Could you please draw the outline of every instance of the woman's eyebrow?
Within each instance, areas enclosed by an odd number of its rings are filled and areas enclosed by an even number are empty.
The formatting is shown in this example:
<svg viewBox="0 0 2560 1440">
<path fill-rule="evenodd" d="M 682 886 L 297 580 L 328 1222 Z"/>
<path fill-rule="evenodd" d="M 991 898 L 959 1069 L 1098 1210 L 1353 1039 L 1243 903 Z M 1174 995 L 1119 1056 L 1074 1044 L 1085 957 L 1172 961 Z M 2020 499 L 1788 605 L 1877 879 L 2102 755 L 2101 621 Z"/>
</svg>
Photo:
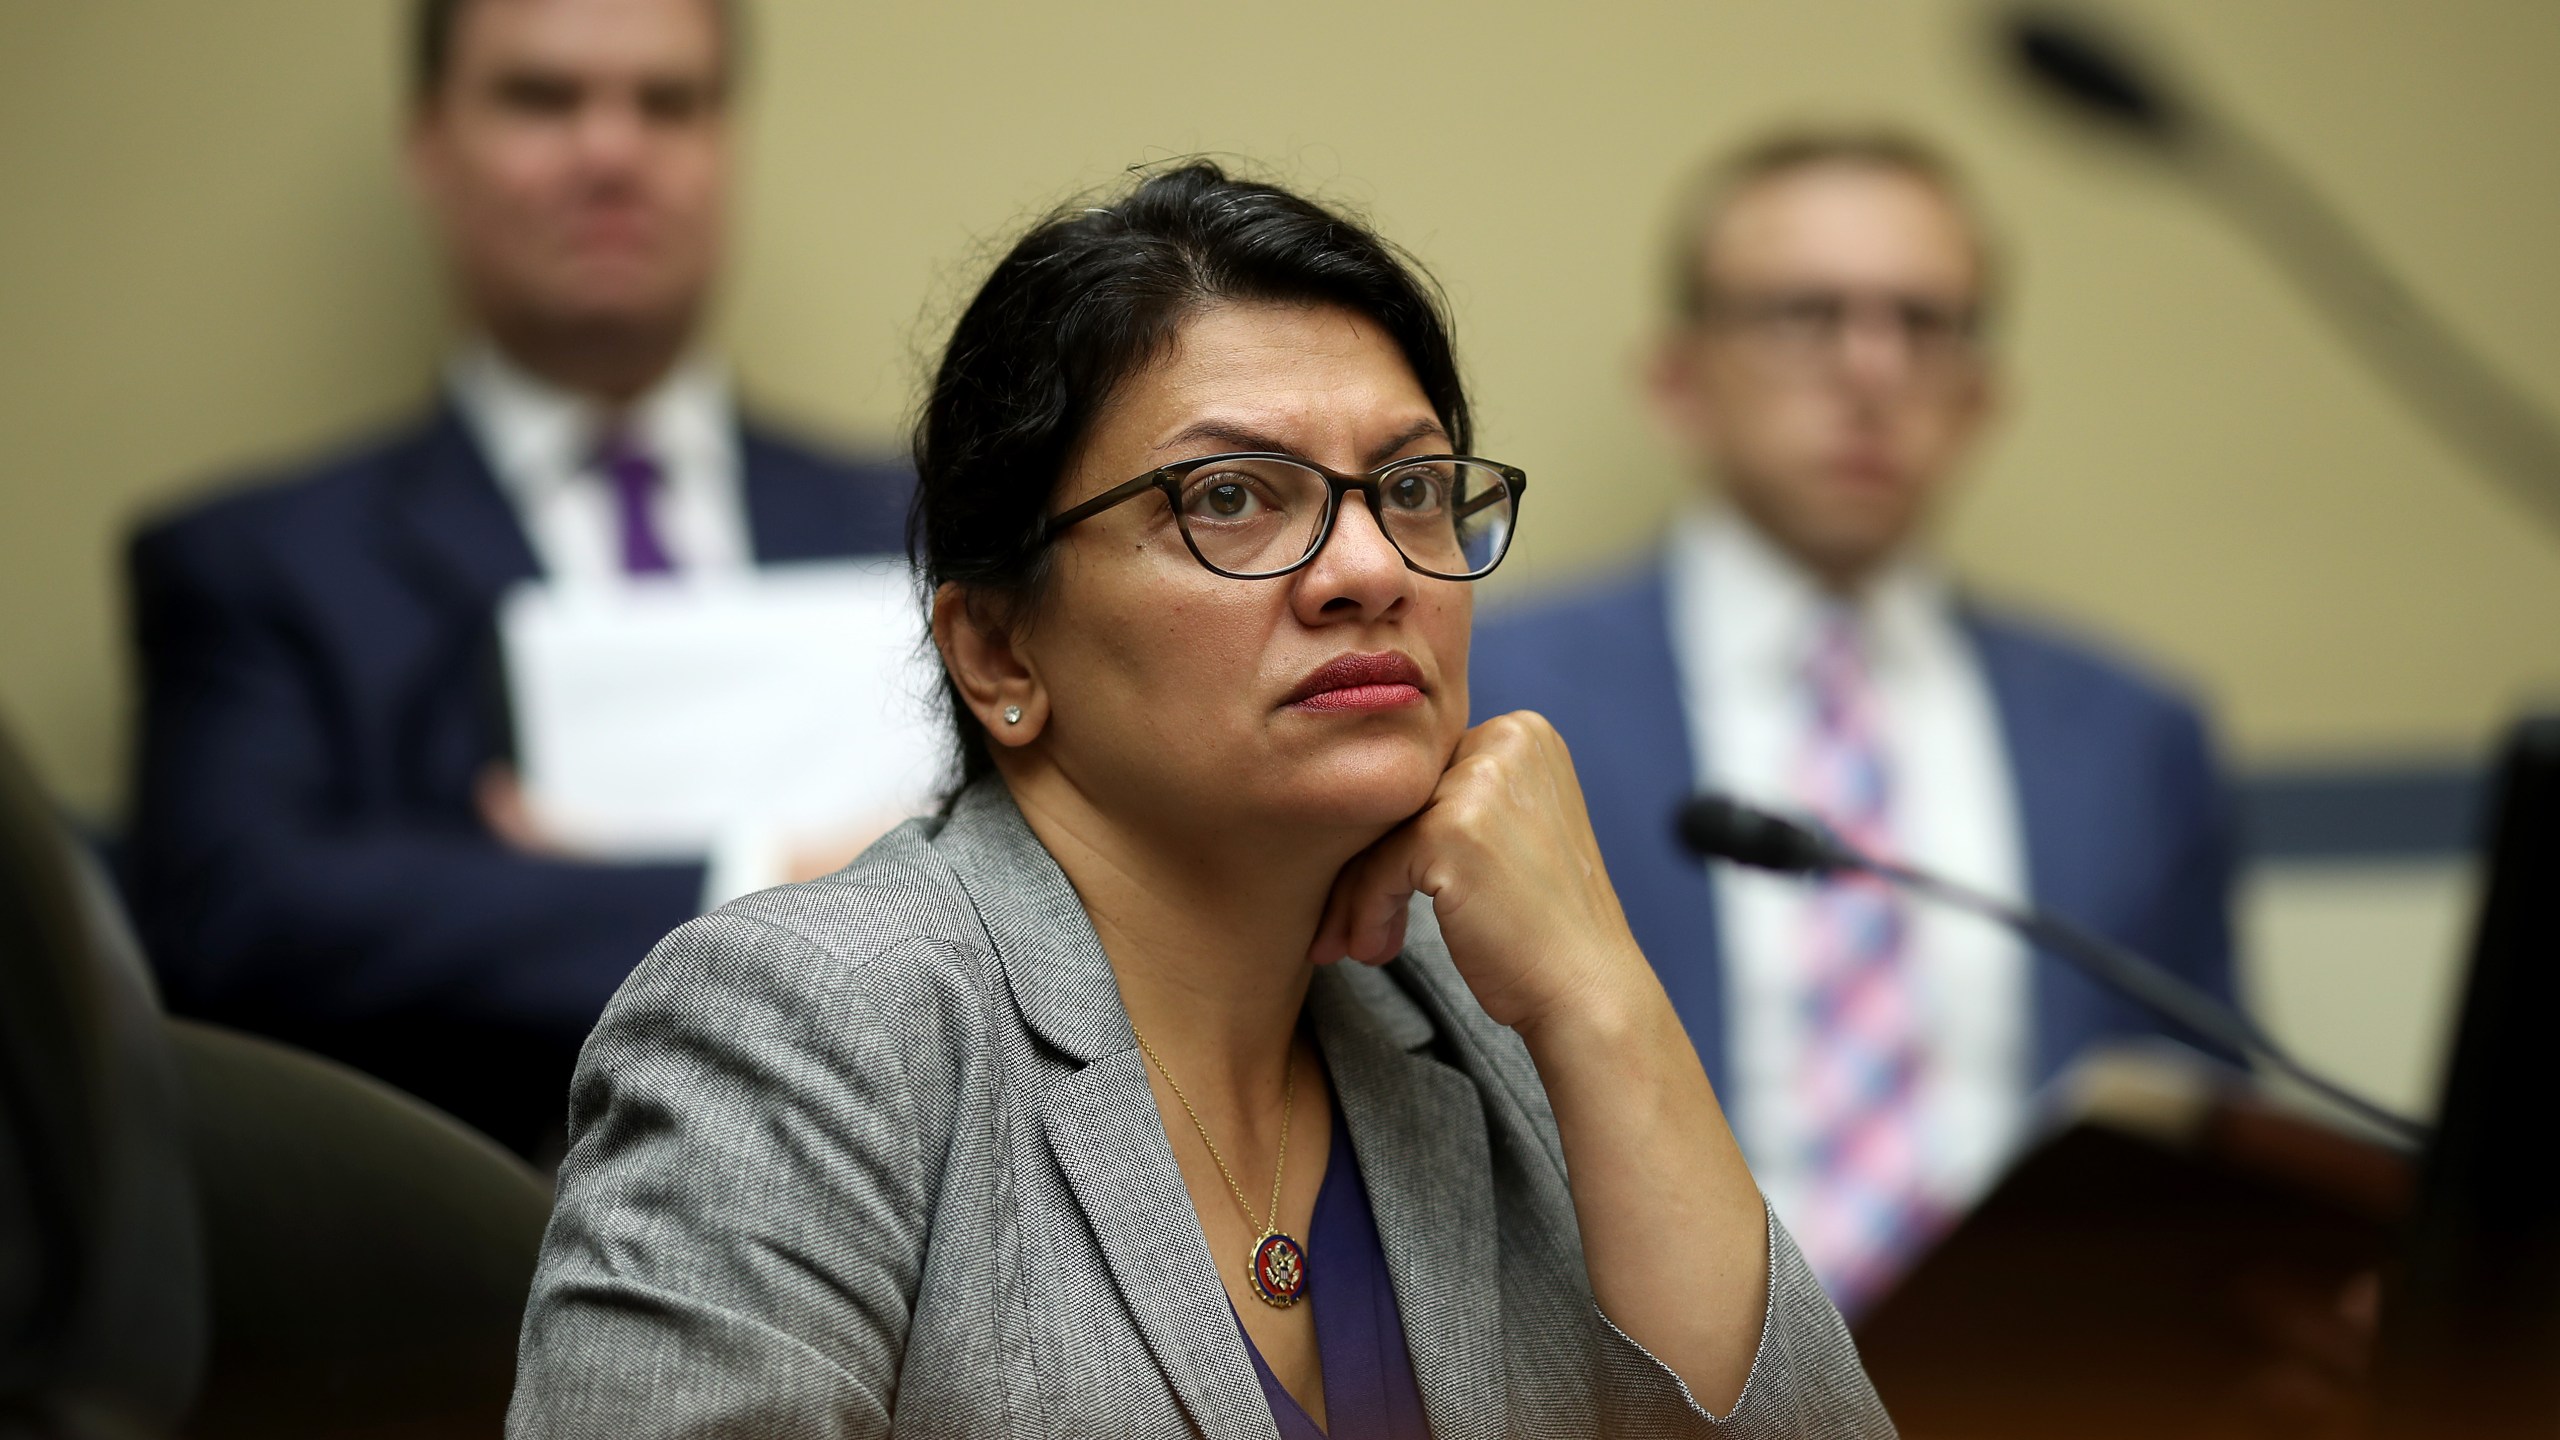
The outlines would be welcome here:
<svg viewBox="0 0 2560 1440">
<path fill-rule="evenodd" d="M 1153 447 L 1157 453 L 1210 444 L 1230 450 L 1295 454 L 1290 444 L 1271 434 L 1234 421 L 1212 418 L 1194 422 Z M 1420 419 L 1372 450 L 1367 460 L 1372 466 L 1385 463 L 1421 439 L 1445 436 L 1445 430 L 1436 418 Z"/>
<path fill-rule="evenodd" d="M 1187 426 L 1153 447 L 1156 452 L 1187 449 L 1206 444 L 1229 450 L 1289 453 L 1287 445 L 1270 435 L 1233 422 L 1216 419 L 1204 419 Z"/>
<path fill-rule="evenodd" d="M 1368 459 L 1372 466 L 1382 465 L 1417 442 L 1427 438 L 1438 438 L 1445 446 L 1447 442 L 1446 431 L 1436 418 L 1419 420 L 1388 442 L 1374 450 Z"/>
</svg>

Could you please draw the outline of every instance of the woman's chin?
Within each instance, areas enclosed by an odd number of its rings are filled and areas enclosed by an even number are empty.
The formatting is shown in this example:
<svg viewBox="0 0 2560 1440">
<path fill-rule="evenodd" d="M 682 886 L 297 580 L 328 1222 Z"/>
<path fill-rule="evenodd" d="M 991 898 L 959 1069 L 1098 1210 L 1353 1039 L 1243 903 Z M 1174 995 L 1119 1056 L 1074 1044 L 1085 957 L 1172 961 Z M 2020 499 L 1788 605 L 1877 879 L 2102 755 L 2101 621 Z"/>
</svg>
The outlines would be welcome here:
<svg viewBox="0 0 2560 1440">
<path fill-rule="evenodd" d="M 1323 757 L 1322 761 L 1295 768 L 1273 795 L 1274 804 L 1292 819 L 1309 827 L 1374 831 L 1381 834 L 1418 812 L 1435 792 L 1444 768 L 1444 758 L 1412 745 L 1369 747 Z"/>
</svg>

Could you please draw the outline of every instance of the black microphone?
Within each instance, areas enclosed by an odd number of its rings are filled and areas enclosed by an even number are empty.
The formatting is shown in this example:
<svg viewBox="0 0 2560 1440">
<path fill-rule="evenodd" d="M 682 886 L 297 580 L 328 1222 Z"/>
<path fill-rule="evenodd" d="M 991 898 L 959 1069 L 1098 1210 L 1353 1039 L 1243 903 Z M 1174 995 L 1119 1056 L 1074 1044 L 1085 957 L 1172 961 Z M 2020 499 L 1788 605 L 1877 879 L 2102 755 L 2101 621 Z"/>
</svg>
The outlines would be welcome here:
<svg viewBox="0 0 2560 1440">
<path fill-rule="evenodd" d="M 2172 144 L 2187 131 L 2190 115 L 2155 77 L 2142 71 L 2125 49 L 2110 43 L 2083 20 L 2065 13 L 2030 8 L 2012 15 L 2006 36 L 2013 58 L 2023 73 L 2094 119 L 2132 132 L 2137 138 Z"/>
<path fill-rule="evenodd" d="M 1993 920 L 2141 1006 L 2236 1054 L 2250 1055 L 2380 1128 L 2413 1141 L 2425 1139 L 2428 1128 L 2370 1101 L 2298 1061 L 2249 1017 L 2139 954 L 2042 910 L 2009 902 L 1936 875 L 1866 855 L 1823 828 L 1794 821 L 1719 794 L 1707 794 L 1685 801 L 1675 814 L 1677 837 L 1692 855 L 1823 880 L 1844 872 L 1870 874 L 1926 897 Z"/>
<path fill-rule="evenodd" d="M 1677 819 L 1680 840 L 1692 854 L 1784 873 L 1823 875 L 1854 865 L 1854 858 L 1844 855 L 1827 834 L 1721 795 L 1712 793 L 1693 798 L 1681 807 Z"/>
</svg>

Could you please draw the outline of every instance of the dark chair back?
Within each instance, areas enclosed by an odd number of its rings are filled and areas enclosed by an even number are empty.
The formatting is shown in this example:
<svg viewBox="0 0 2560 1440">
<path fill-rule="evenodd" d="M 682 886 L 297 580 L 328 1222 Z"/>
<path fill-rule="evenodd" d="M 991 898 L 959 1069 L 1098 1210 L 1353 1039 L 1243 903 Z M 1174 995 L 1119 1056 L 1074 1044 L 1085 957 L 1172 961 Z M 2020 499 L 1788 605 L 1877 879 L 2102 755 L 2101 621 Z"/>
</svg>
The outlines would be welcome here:
<svg viewBox="0 0 2560 1440">
<path fill-rule="evenodd" d="M 102 1440 L 169 1435 L 291 1437 L 498 1436 L 511 1387 L 517 1334 L 551 1197 L 541 1177 L 495 1143 L 392 1088 L 285 1045 L 164 1016 L 121 911 L 100 875 L 0 733 L 0 1434 Z"/>
<path fill-rule="evenodd" d="M 4 733 L 0 735 L 0 1430 L 58 1436 L 163 1434 L 184 1413 L 197 1391 L 206 1340 L 206 1305 L 180 1086 L 148 975 L 115 901 L 85 849 L 76 844 Z"/>
<path fill-rule="evenodd" d="M 195 1437 L 498 1435 L 512 1385 L 517 1336 L 551 1196 L 544 1182 L 517 1157 L 418 1100 L 309 1053 L 211 1026 L 172 1020 L 170 1032 L 189 1102 L 191 1151 L 205 1242 L 213 1341 L 204 1392 L 187 1430 Z"/>
</svg>

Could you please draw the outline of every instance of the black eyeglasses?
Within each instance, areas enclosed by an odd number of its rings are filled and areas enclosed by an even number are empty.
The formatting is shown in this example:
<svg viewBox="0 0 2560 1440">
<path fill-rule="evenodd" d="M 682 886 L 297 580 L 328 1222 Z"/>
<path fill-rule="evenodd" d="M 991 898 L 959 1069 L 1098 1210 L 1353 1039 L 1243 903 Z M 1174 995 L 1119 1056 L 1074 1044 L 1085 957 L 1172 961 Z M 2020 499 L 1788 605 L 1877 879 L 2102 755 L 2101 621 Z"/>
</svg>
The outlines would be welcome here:
<svg viewBox="0 0 2560 1440">
<path fill-rule="evenodd" d="M 1963 373 L 1981 359 L 1981 314 L 1976 304 L 1919 295 L 1888 292 L 1868 293 L 1816 289 L 1743 294 L 1711 300 L 1706 317 L 1755 341 L 1766 359 L 1796 372 L 1808 373 L 1836 364 L 1852 330 L 1883 330 L 1899 341 L 1917 376 L 1941 382 Z"/>
<path fill-rule="evenodd" d="M 1517 468 L 1469 456 L 1429 455 L 1398 459 L 1358 477 L 1334 472 L 1294 456 L 1245 451 L 1186 460 L 1139 475 L 1051 518 L 1042 536 L 1044 544 L 1082 520 L 1152 490 L 1164 494 L 1188 548 L 1205 568 L 1228 578 L 1254 579 L 1284 576 L 1310 563 L 1328 540 L 1346 492 L 1362 493 L 1372 516 L 1409 569 L 1436 579 L 1473 580 L 1493 571 L 1509 547 L 1528 477 Z"/>
</svg>

